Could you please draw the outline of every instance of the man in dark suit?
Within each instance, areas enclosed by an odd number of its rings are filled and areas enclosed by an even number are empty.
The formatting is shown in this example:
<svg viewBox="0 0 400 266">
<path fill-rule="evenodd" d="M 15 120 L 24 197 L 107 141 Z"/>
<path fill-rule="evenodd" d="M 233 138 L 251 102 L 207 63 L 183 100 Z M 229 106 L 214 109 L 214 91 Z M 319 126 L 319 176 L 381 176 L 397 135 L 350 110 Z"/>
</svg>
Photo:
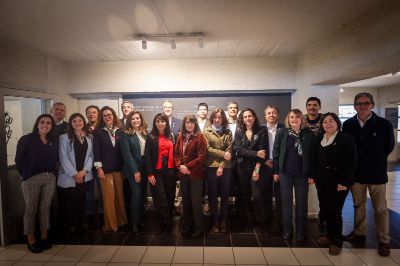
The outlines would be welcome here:
<svg viewBox="0 0 400 266">
<path fill-rule="evenodd" d="M 273 170 L 273 164 L 272 155 L 275 137 L 277 132 L 280 128 L 284 128 L 284 125 L 278 122 L 279 118 L 279 108 L 276 106 L 270 105 L 265 108 L 264 113 L 266 122 L 263 126 L 267 127 L 268 133 L 269 146 L 268 155 L 268 159 L 265 163 L 267 167 L 267 174 L 272 180 Z M 280 222 L 282 215 L 281 198 L 279 182 L 273 182 L 272 187 L 273 185 L 273 192 L 275 203 L 275 207 L 277 214 L 277 218 Z M 268 208 L 272 208 L 272 202 L 268 204 Z M 279 221 L 279 227 L 281 224 Z"/>
<path fill-rule="evenodd" d="M 354 176 L 355 182 L 351 189 L 354 206 L 354 228 L 352 233 L 344 237 L 344 241 L 365 241 L 367 230 L 366 208 L 367 194 L 368 189 L 374 211 L 374 215 L 378 241 L 379 241 L 378 254 L 385 257 L 390 255 L 389 214 L 386 198 L 386 183 L 388 182 L 387 167 L 387 159 L 389 155 L 393 150 L 395 146 L 393 127 L 389 121 L 379 116 L 372 111 L 375 105 L 372 94 L 363 92 L 356 95 L 354 101 L 354 108 L 357 113 L 354 117 L 350 118 L 344 122 L 342 131 L 353 136 L 356 142 L 358 154 L 358 162 Z"/>
<path fill-rule="evenodd" d="M 121 103 L 121 110 L 123 114 L 123 116 L 120 120 L 120 121 L 122 125 L 122 129 L 125 129 L 126 121 L 127 118 L 130 113 L 134 110 L 133 103 L 129 101 L 125 100 Z"/>
<path fill-rule="evenodd" d="M 182 120 L 178 118 L 172 116 L 173 109 L 173 104 L 171 101 L 167 100 L 162 103 L 162 112 L 168 117 L 171 131 L 173 133 L 174 137 L 175 141 L 181 129 L 182 124 Z"/>
<path fill-rule="evenodd" d="M 55 125 L 55 129 L 57 136 L 59 136 L 67 132 L 68 126 L 68 122 L 65 121 L 66 115 L 66 107 L 64 103 L 60 102 L 55 102 L 51 108 L 50 112 L 55 121 L 56 127 Z"/>
</svg>

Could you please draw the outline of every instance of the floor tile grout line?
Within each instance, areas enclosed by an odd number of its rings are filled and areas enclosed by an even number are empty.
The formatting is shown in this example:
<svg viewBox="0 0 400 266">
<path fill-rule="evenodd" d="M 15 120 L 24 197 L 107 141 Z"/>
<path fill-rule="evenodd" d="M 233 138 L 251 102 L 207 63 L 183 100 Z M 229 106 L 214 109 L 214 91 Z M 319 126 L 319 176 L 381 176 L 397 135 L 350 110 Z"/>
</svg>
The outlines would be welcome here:
<svg viewBox="0 0 400 266">
<path fill-rule="evenodd" d="M 360 260 L 364 265 L 368 265 L 368 263 L 363 260 L 355 251 L 353 248 L 348 247 L 349 250 L 359 259 L 360 259 Z"/>
<path fill-rule="evenodd" d="M 290 250 L 297 261 L 298 263 L 298 265 L 302 265 L 300 262 L 300 261 L 297 257 L 295 253 L 292 248 L 293 247 L 289 247 Z"/>
</svg>

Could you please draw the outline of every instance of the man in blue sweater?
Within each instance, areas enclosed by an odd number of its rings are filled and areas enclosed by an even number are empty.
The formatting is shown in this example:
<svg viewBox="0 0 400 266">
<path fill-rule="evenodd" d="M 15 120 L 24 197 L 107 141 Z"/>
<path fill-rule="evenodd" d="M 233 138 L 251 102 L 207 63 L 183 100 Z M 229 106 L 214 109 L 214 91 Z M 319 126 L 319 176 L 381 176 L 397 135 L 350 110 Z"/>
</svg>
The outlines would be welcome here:
<svg viewBox="0 0 400 266">
<path fill-rule="evenodd" d="M 352 233 L 344 237 L 344 241 L 364 241 L 367 230 L 366 208 L 367 190 L 368 190 L 374 209 L 374 213 L 377 235 L 379 242 L 378 254 L 385 257 L 390 255 L 389 215 L 386 198 L 386 183 L 388 182 L 387 167 L 387 158 L 394 148 L 395 142 L 393 128 L 389 121 L 376 115 L 372 110 L 375 105 L 373 97 L 370 93 L 364 92 L 356 95 L 354 101 L 354 107 L 357 112 L 355 116 L 345 121 L 343 125 L 343 131 L 353 136 L 356 142 L 359 159 L 354 177 L 355 183 L 351 188 L 354 205 L 354 229 Z"/>
</svg>

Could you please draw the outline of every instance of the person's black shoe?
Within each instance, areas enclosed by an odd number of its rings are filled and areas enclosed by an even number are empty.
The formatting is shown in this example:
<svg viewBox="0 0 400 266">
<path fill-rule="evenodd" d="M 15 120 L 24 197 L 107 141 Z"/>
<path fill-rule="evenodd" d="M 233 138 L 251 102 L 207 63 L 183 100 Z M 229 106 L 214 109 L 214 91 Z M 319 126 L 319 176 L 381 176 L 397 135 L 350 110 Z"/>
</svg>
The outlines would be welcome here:
<svg viewBox="0 0 400 266">
<path fill-rule="evenodd" d="M 201 231 L 196 231 L 191 234 L 191 238 L 198 238 L 202 236 L 203 236 L 203 232 Z"/>
<path fill-rule="evenodd" d="M 142 230 L 146 229 L 146 225 L 142 220 L 140 223 L 139 221 L 138 227 L 141 231 Z"/>
<path fill-rule="evenodd" d="M 189 236 L 191 231 L 190 229 L 182 229 L 181 234 L 183 236 Z"/>
<path fill-rule="evenodd" d="M 282 239 L 288 240 L 292 238 L 292 234 L 290 233 L 283 233 L 282 237 L 284 238 Z"/>
<path fill-rule="evenodd" d="M 46 250 L 51 248 L 52 247 L 52 243 L 50 242 L 48 238 L 44 239 L 42 239 L 39 244 L 41 244 L 39 245 L 43 248 L 42 249 Z"/>
<path fill-rule="evenodd" d="M 33 253 L 39 253 L 43 251 L 43 249 L 41 245 L 37 242 L 35 242 L 31 244 L 28 243 L 27 246 L 28 250 Z"/>
<path fill-rule="evenodd" d="M 132 228 L 132 234 L 135 238 L 136 237 L 140 236 L 139 232 L 138 227 L 137 225 L 133 225 Z"/>
<path fill-rule="evenodd" d="M 322 220 L 320 220 L 319 223 L 319 228 L 322 229 L 326 228 L 326 221 Z"/>
<path fill-rule="evenodd" d="M 366 236 L 364 235 L 358 235 L 354 234 L 353 230 L 350 234 L 346 235 L 343 236 L 343 241 L 352 242 L 356 242 L 358 243 L 365 242 L 366 238 Z"/>
<path fill-rule="evenodd" d="M 305 237 L 305 235 L 303 234 L 297 234 L 296 237 L 296 241 L 300 242 L 304 241 Z"/>
<path fill-rule="evenodd" d="M 390 247 L 388 243 L 379 243 L 378 254 L 383 257 L 386 257 L 390 255 Z"/>
</svg>

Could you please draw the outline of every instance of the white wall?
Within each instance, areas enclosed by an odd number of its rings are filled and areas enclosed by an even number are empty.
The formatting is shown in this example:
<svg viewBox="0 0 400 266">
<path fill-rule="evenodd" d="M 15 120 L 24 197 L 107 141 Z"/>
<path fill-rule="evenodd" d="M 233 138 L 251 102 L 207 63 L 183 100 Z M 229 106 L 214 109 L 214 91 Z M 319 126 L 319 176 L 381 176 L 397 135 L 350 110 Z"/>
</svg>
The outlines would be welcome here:
<svg viewBox="0 0 400 266">
<path fill-rule="evenodd" d="M 296 57 L 263 57 L 261 58 L 239 58 L 215 59 L 160 60 L 121 62 L 83 63 L 71 63 L 69 69 L 69 78 L 71 85 L 71 92 L 75 93 L 86 92 L 143 92 L 198 91 L 241 90 L 287 90 L 296 88 Z"/>
</svg>

